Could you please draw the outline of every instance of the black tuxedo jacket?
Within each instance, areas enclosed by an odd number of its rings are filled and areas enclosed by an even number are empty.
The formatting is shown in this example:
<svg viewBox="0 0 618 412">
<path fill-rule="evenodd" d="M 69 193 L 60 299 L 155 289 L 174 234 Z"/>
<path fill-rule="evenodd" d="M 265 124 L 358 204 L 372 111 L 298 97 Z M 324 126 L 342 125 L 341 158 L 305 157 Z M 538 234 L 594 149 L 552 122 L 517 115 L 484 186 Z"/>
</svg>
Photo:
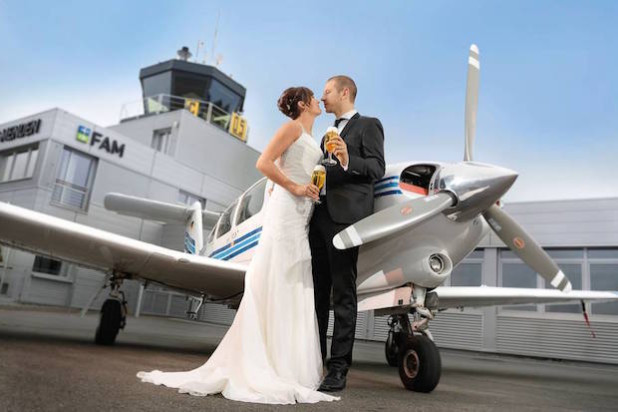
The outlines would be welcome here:
<svg viewBox="0 0 618 412">
<path fill-rule="evenodd" d="M 339 164 L 327 168 L 326 189 L 326 205 L 332 220 L 337 223 L 344 224 L 352 224 L 373 213 L 374 203 L 374 182 L 382 178 L 385 172 L 384 149 L 384 134 L 381 122 L 377 118 L 366 117 L 356 113 L 348 122 L 340 134 L 347 145 L 349 157 L 348 168 L 346 172 Z M 322 149 L 325 140 L 322 140 Z M 338 162 L 337 158 L 333 155 L 334 159 Z"/>
</svg>

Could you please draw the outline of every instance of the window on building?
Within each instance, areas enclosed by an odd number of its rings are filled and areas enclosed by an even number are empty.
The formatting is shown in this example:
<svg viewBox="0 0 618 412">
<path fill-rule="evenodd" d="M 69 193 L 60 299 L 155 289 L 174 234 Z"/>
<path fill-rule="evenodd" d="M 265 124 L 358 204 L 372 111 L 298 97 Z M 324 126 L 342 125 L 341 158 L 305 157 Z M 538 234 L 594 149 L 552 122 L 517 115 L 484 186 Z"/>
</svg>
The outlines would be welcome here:
<svg viewBox="0 0 618 412">
<path fill-rule="evenodd" d="M 574 290 L 582 290 L 582 263 L 561 263 L 558 259 L 557 264 L 571 282 Z M 581 313 L 582 311 L 580 303 L 573 304 L 545 305 L 545 312 L 573 313 Z M 548 289 L 555 289 L 549 281 L 545 281 L 545 287 Z M 583 253 L 579 254 L 583 257 Z"/>
<path fill-rule="evenodd" d="M 4 256 L 5 250 L 4 252 L 3 247 L 4 246 L 0 245 L 0 267 L 4 267 L 5 262 L 5 258 Z"/>
<path fill-rule="evenodd" d="M 241 97 L 219 81 L 212 79 L 212 80 L 208 94 L 207 99 L 226 112 L 229 113 L 235 112 L 240 110 L 241 102 Z"/>
<path fill-rule="evenodd" d="M 583 261 L 583 249 L 546 249 L 546 251 L 551 258 L 555 260 L 568 259 L 574 259 L 579 261 Z"/>
<path fill-rule="evenodd" d="M 65 147 L 63 153 L 52 196 L 52 201 L 58 204 L 64 205 L 83 210 L 87 209 L 93 184 L 97 161 L 96 158 L 75 150 Z"/>
<path fill-rule="evenodd" d="M 4 152 L 0 154 L 0 182 L 5 182 L 29 178 L 33 176 L 38 156 L 38 145 L 34 146 L 23 147 Z"/>
<path fill-rule="evenodd" d="M 64 264 L 60 261 L 36 255 L 32 269 L 32 271 L 36 273 L 49 275 L 56 276 L 66 276 L 67 272 Z"/>
<path fill-rule="evenodd" d="M 239 224 L 250 218 L 260 212 L 263 204 L 265 189 L 268 180 L 264 179 L 245 194 L 242 200 L 239 211 L 237 224 Z"/>
<path fill-rule="evenodd" d="M 502 287 L 528 288 L 537 288 L 537 282 L 538 276 L 535 271 L 521 261 L 521 263 L 509 262 L 502 262 Z M 538 310 L 536 305 L 514 305 L 512 306 L 504 306 L 503 310 L 534 311 Z"/>
<path fill-rule="evenodd" d="M 588 249 L 588 259 L 603 259 L 618 260 L 618 248 L 599 248 L 597 249 Z"/>
<path fill-rule="evenodd" d="M 618 290 L 618 262 L 614 263 L 595 263 L 591 262 L 589 267 L 590 271 L 591 290 L 615 291 Z M 593 303 L 591 306 L 591 312 L 594 314 L 618 315 L 618 302 L 607 302 L 605 303 Z"/>
<path fill-rule="evenodd" d="M 482 283 L 482 263 L 475 263 L 463 261 L 454 269 L 451 275 L 451 286 L 480 286 Z"/>
<path fill-rule="evenodd" d="M 178 199 L 177 199 L 179 203 L 191 206 L 192 205 L 197 201 L 201 203 L 203 210 L 205 207 L 206 203 L 206 199 L 203 198 L 182 190 L 179 190 Z"/>
<path fill-rule="evenodd" d="M 231 229 L 232 225 L 232 217 L 236 208 L 237 202 L 235 202 L 227 208 L 223 213 L 218 223 L 217 234 L 217 239 L 224 235 L 228 233 Z"/>
<path fill-rule="evenodd" d="M 172 146 L 172 135 L 171 128 L 160 129 L 154 130 L 151 143 L 151 148 L 159 152 L 167 154 L 172 154 L 173 147 Z"/>
</svg>

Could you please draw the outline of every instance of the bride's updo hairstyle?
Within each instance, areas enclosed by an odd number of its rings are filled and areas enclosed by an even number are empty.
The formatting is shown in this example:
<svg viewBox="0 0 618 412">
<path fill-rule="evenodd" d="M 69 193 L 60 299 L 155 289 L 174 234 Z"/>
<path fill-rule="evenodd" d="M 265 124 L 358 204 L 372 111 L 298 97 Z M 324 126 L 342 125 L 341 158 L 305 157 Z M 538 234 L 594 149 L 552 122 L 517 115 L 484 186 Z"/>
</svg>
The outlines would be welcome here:
<svg viewBox="0 0 618 412">
<path fill-rule="evenodd" d="M 305 87 L 291 87 L 283 91 L 277 103 L 279 109 L 283 114 L 292 119 L 295 119 L 299 117 L 301 111 L 298 105 L 298 103 L 302 101 L 307 105 L 311 104 L 311 100 L 314 95 L 312 91 Z"/>
</svg>

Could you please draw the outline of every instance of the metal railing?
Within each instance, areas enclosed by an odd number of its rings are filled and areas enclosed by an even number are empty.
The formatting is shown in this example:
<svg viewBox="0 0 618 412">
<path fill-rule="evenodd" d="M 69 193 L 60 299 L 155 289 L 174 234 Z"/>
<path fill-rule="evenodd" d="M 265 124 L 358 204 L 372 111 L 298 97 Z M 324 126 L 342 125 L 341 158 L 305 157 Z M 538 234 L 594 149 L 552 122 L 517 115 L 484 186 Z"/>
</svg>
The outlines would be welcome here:
<svg viewBox="0 0 618 412">
<path fill-rule="evenodd" d="M 228 132 L 232 115 L 213 103 L 201 100 L 165 94 L 159 94 L 135 101 L 124 104 L 121 108 L 120 115 L 120 122 L 125 120 L 138 118 L 144 116 L 153 115 L 181 109 L 186 109 L 195 115 L 216 126 Z"/>
</svg>

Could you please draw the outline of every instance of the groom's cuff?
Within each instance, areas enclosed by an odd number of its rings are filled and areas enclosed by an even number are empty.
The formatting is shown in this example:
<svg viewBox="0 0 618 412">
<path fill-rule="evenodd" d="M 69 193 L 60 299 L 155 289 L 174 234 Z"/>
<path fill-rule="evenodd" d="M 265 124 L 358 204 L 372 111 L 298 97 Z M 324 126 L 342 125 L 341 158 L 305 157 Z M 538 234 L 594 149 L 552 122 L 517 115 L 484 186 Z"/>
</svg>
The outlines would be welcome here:
<svg viewBox="0 0 618 412">
<path fill-rule="evenodd" d="M 340 165 L 344 171 L 345 172 L 347 172 L 349 167 L 349 160 L 348 158 L 348 162 L 345 166 L 340 163 Z"/>
</svg>

